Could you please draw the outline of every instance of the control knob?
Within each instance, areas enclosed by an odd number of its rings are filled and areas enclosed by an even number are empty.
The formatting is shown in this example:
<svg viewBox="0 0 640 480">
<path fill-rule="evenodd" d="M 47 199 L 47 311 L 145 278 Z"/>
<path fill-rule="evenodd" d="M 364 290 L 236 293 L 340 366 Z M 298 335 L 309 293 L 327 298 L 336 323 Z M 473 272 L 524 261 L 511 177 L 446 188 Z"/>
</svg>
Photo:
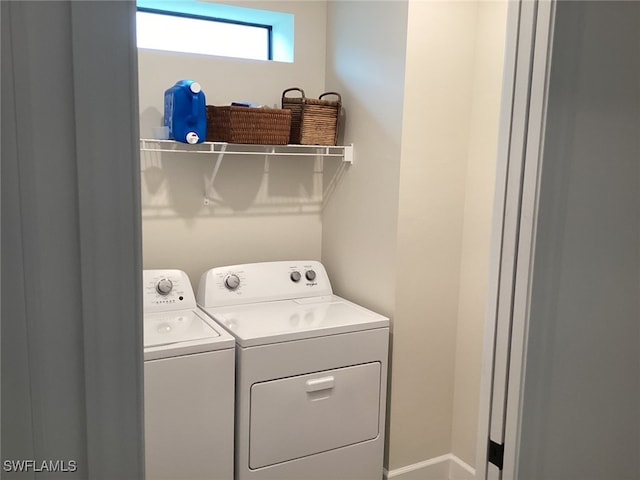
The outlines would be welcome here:
<svg viewBox="0 0 640 480">
<path fill-rule="evenodd" d="M 162 278 L 157 282 L 156 286 L 156 290 L 159 294 L 164 296 L 168 295 L 171 291 L 173 287 L 173 284 L 170 279 L 166 278 Z"/>
<path fill-rule="evenodd" d="M 316 277 L 316 272 L 313 270 L 308 270 L 307 272 L 306 270 L 305 276 L 308 281 L 314 281 Z"/>
<path fill-rule="evenodd" d="M 231 274 L 226 277 L 224 283 L 226 288 L 230 290 L 235 290 L 239 287 L 240 283 L 240 278 L 235 274 Z"/>
<path fill-rule="evenodd" d="M 299 271 L 293 271 L 290 275 L 290 279 L 294 282 L 299 282 L 301 278 L 301 275 Z"/>
</svg>

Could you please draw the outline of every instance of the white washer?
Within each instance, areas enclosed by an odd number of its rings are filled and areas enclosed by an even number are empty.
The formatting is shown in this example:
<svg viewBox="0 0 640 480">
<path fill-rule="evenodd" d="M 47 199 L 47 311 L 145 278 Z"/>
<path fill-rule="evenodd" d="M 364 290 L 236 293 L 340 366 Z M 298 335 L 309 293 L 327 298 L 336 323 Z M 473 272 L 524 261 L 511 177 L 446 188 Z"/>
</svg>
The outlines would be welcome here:
<svg viewBox="0 0 640 480">
<path fill-rule="evenodd" d="M 197 308 L 194 293 L 187 275 L 180 270 L 143 270 L 144 331 L 145 457 L 147 480 L 201 480 L 205 479 L 228 480 L 233 478 L 235 343 L 234 338 Z"/>
<path fill-rule="evenodd" d="M 202 276 L 196 296 L 200 307 L 234 336 L 236 341 L 236 480 L 380 480 L 383 474 L 383 463 L 389 322 L 387 318 L 334 295 L 324 267 L 316 261 L 292 261 L 240 265 L 210 269 Z"/>
</svg>

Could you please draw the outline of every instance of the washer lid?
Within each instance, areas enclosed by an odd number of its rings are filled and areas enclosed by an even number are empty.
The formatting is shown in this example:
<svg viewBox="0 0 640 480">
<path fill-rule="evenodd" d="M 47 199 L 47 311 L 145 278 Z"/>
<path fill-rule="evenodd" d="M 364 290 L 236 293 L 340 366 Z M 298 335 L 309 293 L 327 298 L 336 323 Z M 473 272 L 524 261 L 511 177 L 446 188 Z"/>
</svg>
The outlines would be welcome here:
<svg viewBox="0 0 640 480">
<path fill-rule="evenodd" d="M 211 321 L 201 312 L 194 310 L 184 310 L 171 312 L 146 314 L 143 321 L 145 359 L 175 356 L 233 347 L 233 339 L 225 332 L 216 330 Z"/>
<path fill-rule="evenodd" d="M 385 317 L 334 295 L 326 296 L 215 308 L 203 310 L 232 334 L 240 346 L 245 347 L 344 333 L 366 330 L 376 328 L 388 327 L 390 321 Z"/>
</svg>

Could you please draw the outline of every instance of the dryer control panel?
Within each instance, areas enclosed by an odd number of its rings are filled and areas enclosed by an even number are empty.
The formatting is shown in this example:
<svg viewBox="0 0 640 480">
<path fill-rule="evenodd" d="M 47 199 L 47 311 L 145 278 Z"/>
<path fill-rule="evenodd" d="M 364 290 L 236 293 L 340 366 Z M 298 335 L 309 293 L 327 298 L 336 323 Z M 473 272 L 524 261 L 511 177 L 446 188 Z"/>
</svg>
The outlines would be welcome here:
<svg viewBox="0 0 640 480">
<path fill-rule="evenodd" d="M 196 309 L 196 301 L 191 283 L 186 273 L 180 270 L 170 269 L 159 269 L 157 270 L 143 270 L 143 308 L 145 314 L 157 312 L 161 312 L 192 309 Z"/>
<path fill-rule="evenodd" d="M 304 298 L 331 295 L 332 291 L 329 279 L 323 265 L 316 261 L 285 261 L 283 262 L 266 262 L 213 268 L 203 274 L 198 288 L 197 299 L 199 305 L 205 308 L 261 302 Z"/>
</svg>

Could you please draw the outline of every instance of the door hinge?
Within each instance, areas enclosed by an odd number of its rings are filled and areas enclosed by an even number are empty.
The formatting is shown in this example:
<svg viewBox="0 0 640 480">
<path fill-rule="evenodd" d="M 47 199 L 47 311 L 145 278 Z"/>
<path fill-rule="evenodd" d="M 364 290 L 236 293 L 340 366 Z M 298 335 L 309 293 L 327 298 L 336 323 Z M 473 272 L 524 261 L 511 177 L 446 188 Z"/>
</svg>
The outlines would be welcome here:
<svg viewBox="0 0 640 480">
<path fill-rule="evenodd" d="M 488 452 L 488 462 L 496 466 L 499 470 L 503 470 L 504 448 L 504 444 L 499 444 L 489 439 Z"/>
</svg>

